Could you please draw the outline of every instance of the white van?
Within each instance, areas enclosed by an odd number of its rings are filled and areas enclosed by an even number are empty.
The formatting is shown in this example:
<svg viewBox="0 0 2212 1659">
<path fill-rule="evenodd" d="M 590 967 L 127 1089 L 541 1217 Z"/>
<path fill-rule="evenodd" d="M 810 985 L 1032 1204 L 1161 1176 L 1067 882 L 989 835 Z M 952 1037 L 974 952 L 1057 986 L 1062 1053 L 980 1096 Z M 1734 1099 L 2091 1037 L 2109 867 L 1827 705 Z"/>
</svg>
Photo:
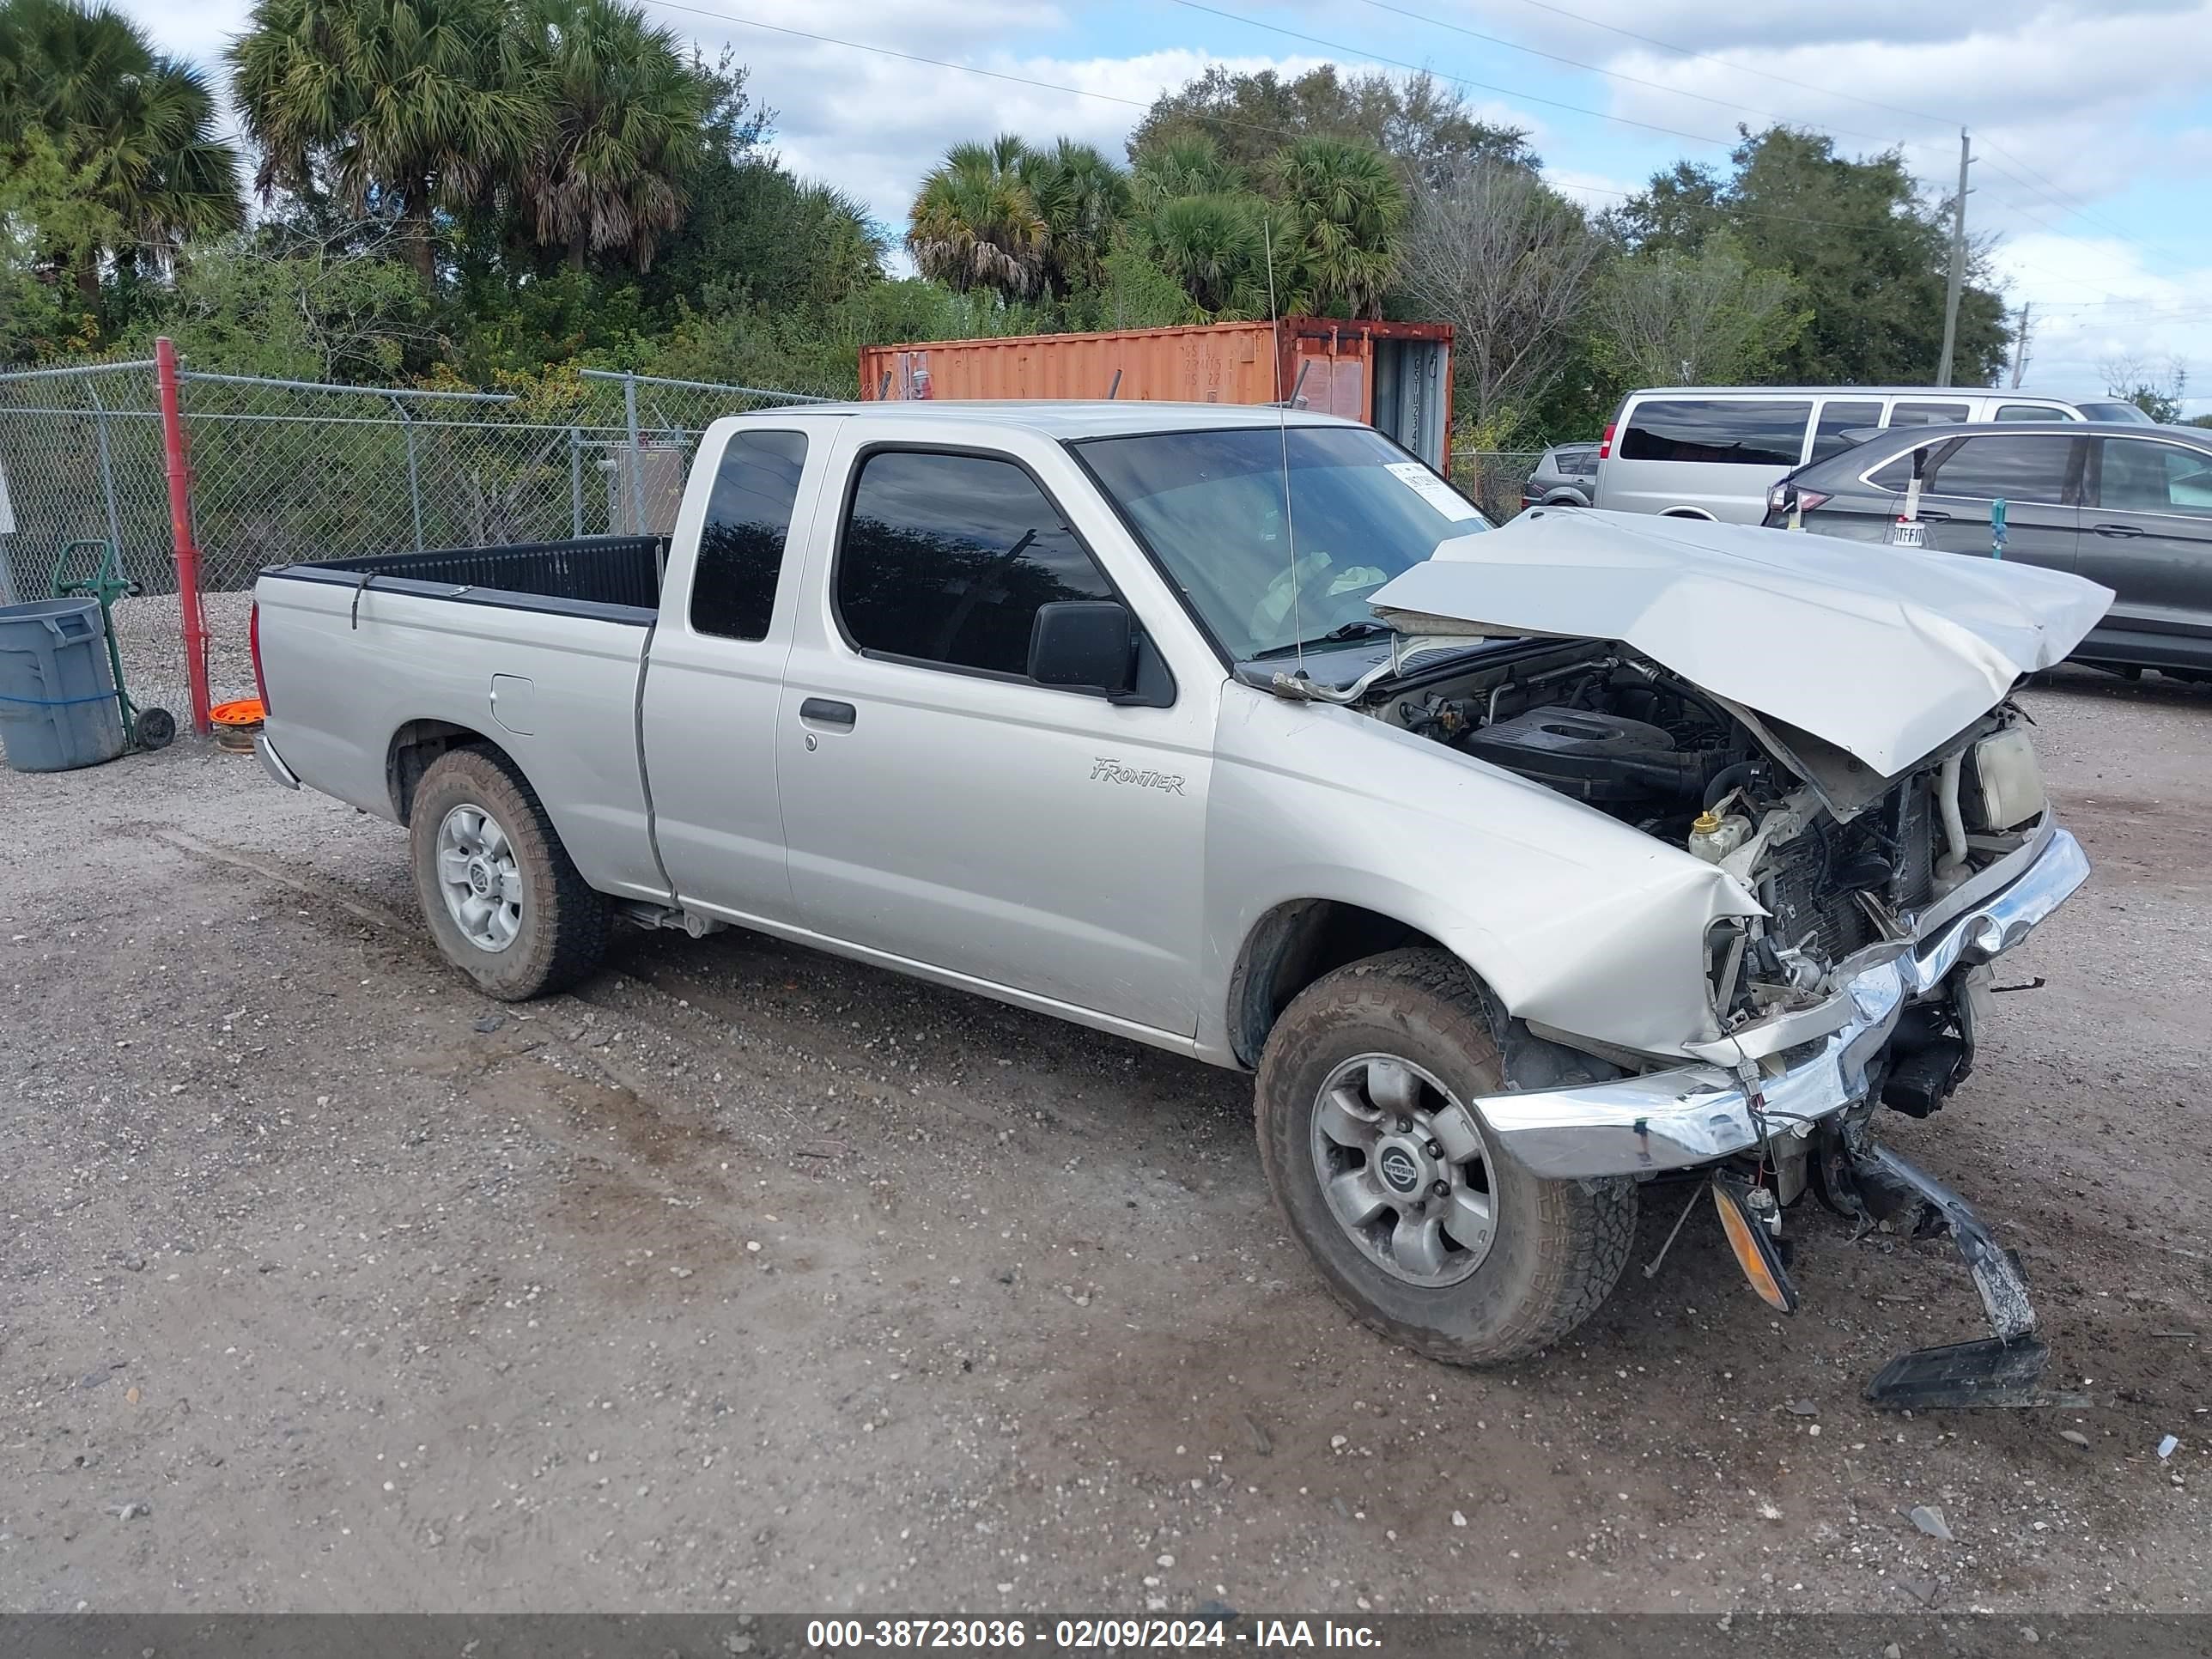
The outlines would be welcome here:
<svg viewBox="0 0 2212 1659">
<path fill-rule="evenodd" d="M 1965 422 L 2072 420 L 2148 424 L 2148 417 L 2130 404 L 2113 398 L 2082 402 L 2014 391 L 1892 387 L 1778 387 L 1653 388 L 1632 392 L 1602 434 L 1594 504 L 1596 508 L 1758 525 L 1764 519 L 1767 487 L 1801 465 L 1826 459 L 1848 447 L 1854 429 Z"/>
</svg>

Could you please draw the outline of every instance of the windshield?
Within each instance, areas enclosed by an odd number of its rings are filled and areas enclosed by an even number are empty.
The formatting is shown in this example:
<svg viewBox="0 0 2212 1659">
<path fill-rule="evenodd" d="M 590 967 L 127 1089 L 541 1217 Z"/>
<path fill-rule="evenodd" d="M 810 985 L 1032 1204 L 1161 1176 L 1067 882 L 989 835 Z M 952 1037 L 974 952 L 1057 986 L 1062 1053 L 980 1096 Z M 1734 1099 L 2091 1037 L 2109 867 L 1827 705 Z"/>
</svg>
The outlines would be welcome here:
<svg viewBox="0 0 2212 1659">
<path fill-rule="evenodd" d="M 2151 416 L 2136 405 L 2128 402 L 2085 403 L 2076 406 L 2086 421 L 2112 423 L 2155 424 Z"/>
<path fill-rule="evenodd" d="M 1380 630 L 1366 602 L 1374 588 L 1431 556 L 1439 542 L 1490 528 L 1475 507 L 1425 466 L 1368 428 L 1272 426 L 1082 441 L 1076 447 L 1095 476 L 1221 645 L 1238 659 Z M 1284 483 L 1287 449 L 1290 511 L 1285 520 Z"/>
</svg>

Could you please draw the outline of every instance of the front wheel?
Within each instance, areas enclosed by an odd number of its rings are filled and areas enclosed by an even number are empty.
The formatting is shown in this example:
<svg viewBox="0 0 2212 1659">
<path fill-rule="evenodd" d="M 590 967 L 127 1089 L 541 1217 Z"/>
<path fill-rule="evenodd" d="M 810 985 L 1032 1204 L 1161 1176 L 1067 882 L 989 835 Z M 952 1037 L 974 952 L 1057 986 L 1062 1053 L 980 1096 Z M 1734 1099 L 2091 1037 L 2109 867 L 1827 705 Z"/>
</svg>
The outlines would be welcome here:
<svg viewBox="0 0 2212 1659">
<path fill-rule="evenodd" d="M 418 896 L 429 927 L 443 954 L 493 997 L 516 1001 L 568 988 L 593 971 L 604 954 L 610 927 L 608 902 L 583 881 L 527 781 L 506 757 L 487 748 L 449 750 L 428 768 L 417 788 L 410 817 L 412 860 Z"/>
<path fill-rule="evenodd" d="M 1429 1357 L 1472 1366 L 1516 1359 L 1557 1342 L 1593 1313 L 1613 1288 L 1632 1248 L 1637 1210 L 1633 1183 L 1543 1181 L 1505 1157 L 1478 1127 L 1470 1140 L 1444 1110 L 1504 1087 L 1492 1013 L 1462 963 L 1442 951 L 1409 949 L 1352 963 L 1321 978 L 1292 1001 L 1271 1031 L 1260 1070 L 1255 1106 L 1261 1159 L 1276 1201 L 1335 1297 L 1364 1322 Z"/>
</svg>

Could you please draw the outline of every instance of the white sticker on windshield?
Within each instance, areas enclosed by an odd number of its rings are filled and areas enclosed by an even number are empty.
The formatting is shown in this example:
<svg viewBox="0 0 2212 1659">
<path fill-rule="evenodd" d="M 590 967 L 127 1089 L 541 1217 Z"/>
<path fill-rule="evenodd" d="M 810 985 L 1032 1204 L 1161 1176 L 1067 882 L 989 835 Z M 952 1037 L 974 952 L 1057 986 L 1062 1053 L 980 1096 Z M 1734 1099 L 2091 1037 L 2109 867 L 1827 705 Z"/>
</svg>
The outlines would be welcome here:
<svg viewBox="0 0 2212 1659">
<path fill-rule="evenodd" d="M 1459 522 L 1480 518 L 1479 510 L 1420 462 L 1387 463 L 1387 471 L 1447 518 Z"/>
</svg>

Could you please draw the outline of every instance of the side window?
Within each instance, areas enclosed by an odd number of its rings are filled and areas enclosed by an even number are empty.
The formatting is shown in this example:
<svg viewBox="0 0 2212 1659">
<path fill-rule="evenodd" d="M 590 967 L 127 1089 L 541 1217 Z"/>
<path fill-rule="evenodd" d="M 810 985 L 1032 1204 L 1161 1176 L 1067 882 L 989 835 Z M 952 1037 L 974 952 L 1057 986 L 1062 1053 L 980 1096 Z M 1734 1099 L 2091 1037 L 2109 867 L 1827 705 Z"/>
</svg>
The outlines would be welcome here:
<svg viewBox="0 0 2212 1659">
<path fill-rule="evenodd" d="M 1908 491 L 1915 456 L 1923 457 L 1923 466 L 1942 446 L 1937 441 L 1921 444 L 1893 459 L 1871 474 L 1868 481 L 1873 487 L 1902 495 Z M 1923 478 L 1923 489 L 1929 487 Z"/>
<path fill-rule="evenodd" d="M 1935 492 L 1948 495 L 2049 504 L 2063 502 L 2074 439 L 2053 436 L 1984 436 L 1964 439 L 1941 463 L 1931 482 Z"/>
<path fill-rule="evenodd" d="M 1901 401 L 1893 405 L 1887 425 L 1893 428 L 1952 422 L 1966 422 L 1971 416 L 1971 406 L 1964 403 L 1943 401 Z"/>
<path fill-rule="evenodd" d="M 747 641 L 763 640 L 768 631 L 807 447 L 805 435 L 794 431 L 741 430 L 731 437 L 718 469 L 702 530 L 690 602 L 690 624 L 700 632 Z"/>
<path fill-rule="evenodd" d="M 1000 459 L 939 453 L 884 451 L 866 457 L 854 490 L 837 561 L 835 601 L 847 635 L 861 650 L 966 669 L 1025 677 L 1033 617 L 1048 601 L 1113 599 L 1111 586 L 1054 506 L 1021 466 Z"/>
<path fill-rule="evenodd" d="M 2100 500 L 2104 508 L 2212 518 L 2212 454 L 2175 445 L 2145 441 L 2104 439 Z"/>
<path fill-rule="evenodd" d="M 1879 399 L 1865 401 L 1827 401 L 1821 405 L 1816 426 L 1810 460 L 1817 463 L 1852 447 L 1844 434 L 1851 429 L 1877 428 L 1881 424 L 1882 404 Z"/>
<path fill-rule="evenodd" d="M 1637 405 L 1618 452 L 1622 459 L 1796 467 L 1802 455 L 1812 406 L 1808 401 L 1653 399 Z"/>
<path fill-rule="evenodd" d="M 2056 421 L 2073 418 L 2068 411 L 2051 406 L 2005 402 L 1997 407 L 1992 418 L 1998 422 L 2023 421 Z"/>
</svg>

